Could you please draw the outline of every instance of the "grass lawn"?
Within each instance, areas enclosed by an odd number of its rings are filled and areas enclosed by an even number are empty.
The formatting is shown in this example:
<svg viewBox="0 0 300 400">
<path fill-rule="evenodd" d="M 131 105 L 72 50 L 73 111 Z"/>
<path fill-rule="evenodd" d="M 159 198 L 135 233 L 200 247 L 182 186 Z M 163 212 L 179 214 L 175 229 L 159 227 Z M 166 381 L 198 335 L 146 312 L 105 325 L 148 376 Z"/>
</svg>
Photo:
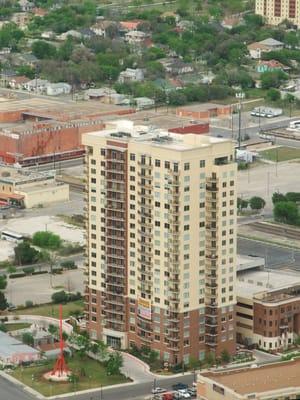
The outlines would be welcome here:
<svg viewBox="0 0 300 400">
<path fill-rule="evenodd" d="M 75 386 L 71 383 L 67 382 L 63 383 L 51 383 L 43 378 L 43 374 L 50 371 L 53 367 L 55 360 L 49 362 L 40 366 L 20 367 L 14 370 L 11 375 L 25 384 L 31 387 L 45 396 L 57 395 L 75 391 L 86 390 L 92 388 L 96 388 L 101 386 L 105 386 L 129 382 L 129 380 L 122 375 L 108 376 L 106 375 L 106 371 L 103 365 L 96 361 L 87 357 L 87 356 L 82 359 L 77 355 L 72 358 L 68 358 L 67 361 L 68 366 L 79 379 Z"/>
<path fill-rule="evenodd" d="M 59 305 L 57 304 L 45 304 L 35 307 L 17 310 L 15 313 L 17 314 L 26 315 L 38 315 L 59 318 Z M 82 312 L 84 308 L 84 305 L 82 300 L 76 300 L 78 301 L 70 302 L 68 303 L 63 305 L 63 318 L 66 318 L 70 316 L 74 311 L 79 310 Z"/>
<path fill-rule="evenodd" d="M 29 328 L 32 325 L 29 323 L 8 323 L 10 324 L 5 324 L 5 326 L 8 332 L 15 331 L 21 329 Z"/>
<path fill-rule="evenodd" d="M 281 161 L 286 161 L 295 159 L 300 158 L 300 149 L 291 147 L 286 147 L 282 146 L 282 147 L 273 148 L 268 150 L 260 151 L 259 154 L 265 159 L 276 162 L 276 161 L 280 162 Z"/>
</svg>

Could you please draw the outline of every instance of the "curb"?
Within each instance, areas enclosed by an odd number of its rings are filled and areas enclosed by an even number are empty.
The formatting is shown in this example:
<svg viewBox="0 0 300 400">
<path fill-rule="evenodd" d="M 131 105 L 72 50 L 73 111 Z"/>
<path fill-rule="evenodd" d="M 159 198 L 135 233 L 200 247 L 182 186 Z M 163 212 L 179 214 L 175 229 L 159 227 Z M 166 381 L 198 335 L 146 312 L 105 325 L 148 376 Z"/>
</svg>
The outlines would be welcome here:
<svg viewBox="0 0 300 400">
<path fill-rule="evenodd" d="M 8 381 L 21 388 L 22 388 L 39 399 L 48 399 L 40 393 L 34 389 L 26 385 L 17 379 L 6 373 L 2 371 L 0 371 L 0 376 L 1 376 Z"/>
</svg>

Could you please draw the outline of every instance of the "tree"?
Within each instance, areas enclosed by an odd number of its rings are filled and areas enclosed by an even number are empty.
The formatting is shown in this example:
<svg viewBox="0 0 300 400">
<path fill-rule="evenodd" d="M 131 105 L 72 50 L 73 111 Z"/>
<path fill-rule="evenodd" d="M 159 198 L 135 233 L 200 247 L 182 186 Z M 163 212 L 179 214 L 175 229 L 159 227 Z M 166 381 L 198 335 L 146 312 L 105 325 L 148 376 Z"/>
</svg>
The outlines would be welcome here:
<svg viewBox="0 0 300 400">
<path fill-rule="evenodd" d="M 300 202 L 300 192 L 287 192 L 285 196 L 287 201 L 298 202 Z"/>
<path fill-rule="evenodd" d="M 274 102 L 280 100 L 281 96 L 280 91 L 273 88 L 270 88 L 267 93 L 266 96 L 267 99 Z"/>
<path fill-rule="evenodd" d="M 0 323 L 0 331 L 3 332 L 7 332 L 7 328 L 5 324 L 4 323 Z"/>
<path fill-rule="evenodd" d="M 276 221 L 294 225 L 299 224 L 299 213 L 297 204 L 293 202 L 289 201 L 278 201 L 280 202 L 276 202 L 273 211 L 274 217 Z"/>
<path fill-rule="evenodd" d="M 30 346 L 33 346 L 34 344 L 34 339 L 32 334 L 28 332 L 26 332 L 22 334 L 22 341 L 25 345 L 26 344 Z"/>
<path fill-rule="evenodd" d="M 5 296 L 3 292 L 0 292 L 0 311 L 6 310 L 8 306 L 8 303 Z"/>
<path fill-rule="evenodd" d="M 67 302 L 69 298 L 68 294 L 65 291 L 61 290 L 63 291 L 56 292 L 52 294 L 51 298 L 53 302 L 53 303 L 58 304 L 65 303 Z"/>
<path fill-rule="evenodd" d="M 226 364 L 230 362 L 231 358 L 229 353 L 227 349 L 224 349 L 221 353 L 221 359 L 222 363 Z"/>
<path fill-rule="evenodd" d="M 37 262 L 38 260 L 39 253 L 37 250 L 30 246 L 29 242 L 23 241 L 25 242 L 20 243 L 14 248 L 15 258 L 15 263 L 18 265 L 32 264 Z"/>
<path fill-rule="evenodd" d="M 283 81 L 288 79 L 288 77 L 283 71 L 279 70 L 278 71 L 266 72 L 262 73 L 261 76 L 261 85 L 263 89 L 278 88 L 281 84 Z"/>
<path fill-rule="evenodd" d="M 33 236 L 32 240 L 33 244 L 42 248 L 50 249 L 55 250 L 61 247 L 62 241 L 59 235 L 57 235 L 49 231 L 37 231 Z"/>
<path fill-rule="evenodd" d="M 206 354 L 205 360 L 206 364 L 210 367 L 215 363 L 215 357 L 213 353 L 210 352 Z"/>
<path fill-rule="evenodd" d="M 105 363 L 108 375 L 115 375 L 120 374 L 120 369 L 123 365 L 123 358 L 120 352 L 114 352 L 110 354 L 108 359 L 106 363 Z"/>
<path fill-rule="evenodd" d="M 272 196 L 272 202 L 274 205 L 278 202 L 286 201 L 286 196 L 281 193 L 277 192 L 274 192 Z"/>
<path fill-rule="evenodd" d="M 0 290 L 5 290 L 7 286 L 7 283 L 6 276 L 2 275 L 0 277 Z"/>
<path fill-rule="evenodd" d="M 32 44 L 32 52 L 37 58 L 42 59 L 55 58 L 57 54 L 56 47 L 53 45 L 47 42 L 42 40 L 38 40 Z"/>
<path fill-rule="evenodd" d="M 248 207 L 249 201 L 238 197 L 237 200 L 237 206 L 238 210 L 240 210 L 244 209 Z"/>
<path fill-rule="evenodd" d="M 191 356 L 189 360 L 189 368 L 193 370 L 197 369 L 199 366 L 199 360 L 195 357 Z"/>
<path fill-rule="evenodd" d="M 249 204 L 252 210 L 259 210 L 263 209 L 266 203 L 264 199 L 260 197 L 256 196 L 254 196 L 249 200 Z"/>
</svg>

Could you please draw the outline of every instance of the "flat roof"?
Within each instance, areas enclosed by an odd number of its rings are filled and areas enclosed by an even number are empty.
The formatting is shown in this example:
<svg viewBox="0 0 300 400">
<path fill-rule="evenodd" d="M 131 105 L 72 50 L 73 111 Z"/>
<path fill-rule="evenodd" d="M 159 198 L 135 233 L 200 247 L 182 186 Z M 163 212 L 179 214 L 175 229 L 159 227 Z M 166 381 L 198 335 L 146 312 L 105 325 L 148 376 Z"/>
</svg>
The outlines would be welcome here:
<svg viewBox="0 0 300 400">
<path fill-rule="evenodd" d="M 165 112 L 149 110 L 145 110 L 128 115 L 126 119 L 133 121 L 135 124 L 164 129 L 169 130 L 167 129 L 178 128 L 188 126 L 192 126 L 198 124 L 207 124 L 207 122 L 199 119 L 193 120 L 189 117 L 180 117 L 175 114 Z M 124 116 L 109 115 L 103 118 L 104 122 L 106 121 L 113 120 L 124 119 Z"/>
<path fill-rule="evenodd" d="M 18 184 L 35 181 L 47 180 L 55 178 L 55 172 L 51 171 L 38 171 L 5 165 L 0 165 L 0 182 L 3 182 L 13 184 Z"/>
<path fill-rule="evenodd" d="M 200 111 L 205 111 L 213 109 L 218 108 L 230 107 L 230 105 L 223 104 L 209 103 L 201 103 L 199 104 L 189 105 L 176 108 L 179 110 L 183 110 Z"/>
<path fill-rule="evenodd" d="M 210 379 L 242 395 L 253 393 L 258 393 L 290 388 L 291 387 L 300 387 L 300 360 L 295 360 L 297 361 L 284 362 L 252 368 L 250 368 L 225 372 L 212 372 L 201 374 L 205 377 Z"/>
<path fill-rule="evenodd" d="M 14 338 L 3 332 L 0 332 L 0 358 L 5 358 L 10 357 L 16 354 L 23 353 L 21 354 L 28 353 L 33 354 L 37 354 L 40 352 L 39 351 L 29 346 L 24 344 L 20 341 Z"/>
<path fill-rule="evenodd" d="M 152 129 L 143 125 L 134 125 L 132 121 L 126 120 L 118 120 L 111 123 L 108 129 L 94 132 L 86 133 L 85 137 L 104 137 L 113 140 L 128 142 L 132 142 L 165 148 L 177 151 L 185 151 L 208 147 L 213 144 L 232 143 L 231 139 L 217 138 L 206 135 L 188 134 L 183 135 L 166 131 L 161 129 Z"/>
<path fill-rule="evenodd" d="M 300 285 L 300 273 L 290 271 L 270 270 L 248 270 L 244 271 L 240 271 L 238 274 L 236 284 L 237 295 L 243 297 L 247 296 L 252 297 L 262 292 L 270 291 L 278 289 L 283 289 L 287 287 L 292 286 Z"/>
</svg>

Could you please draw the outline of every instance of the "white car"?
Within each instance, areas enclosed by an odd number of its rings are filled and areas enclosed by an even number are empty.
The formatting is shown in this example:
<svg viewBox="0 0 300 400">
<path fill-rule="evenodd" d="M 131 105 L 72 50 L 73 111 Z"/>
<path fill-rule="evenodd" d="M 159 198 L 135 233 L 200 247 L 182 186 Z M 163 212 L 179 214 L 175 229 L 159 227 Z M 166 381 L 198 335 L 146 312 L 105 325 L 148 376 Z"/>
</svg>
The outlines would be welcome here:
<svg viewBox="0 0 300 400">
<path fill-rule="evenodd" d="M 167 392 L 167 390 L 163 388 L 157 387 L 155 388 L 153 388 L 151 392 L 153 393 L 151 394 L 158 394 Z"/>
<path fill-rule="evenodd" d="M 182 399 L 183 398 L 186 399 L 190 399 L 191 397 L 191 396 L 187 391 L 186 389 L 181 389 L 177 391 L 180 395 Z"/>
</svg>

